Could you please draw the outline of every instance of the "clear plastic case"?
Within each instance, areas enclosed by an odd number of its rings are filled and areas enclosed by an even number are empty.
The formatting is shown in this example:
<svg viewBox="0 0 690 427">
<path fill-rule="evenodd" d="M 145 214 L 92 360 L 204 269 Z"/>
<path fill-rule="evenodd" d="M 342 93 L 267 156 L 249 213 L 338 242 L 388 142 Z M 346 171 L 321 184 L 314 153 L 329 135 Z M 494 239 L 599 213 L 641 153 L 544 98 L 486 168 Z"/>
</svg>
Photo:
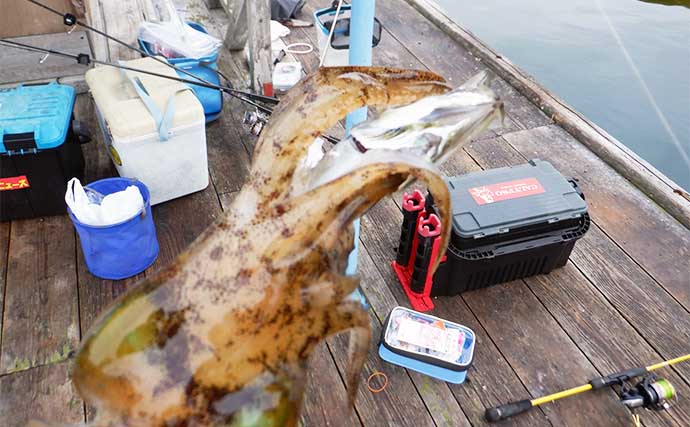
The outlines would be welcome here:
<svg viewBox="0 0 690 427">
<path fill-rule="evenodd" d="M 391 351 L 400 355 L 457 371 L 467 369 L 471 363 L 474 349 L 475 337 L 473 331 L 464 326 L 402 307 L 395 307 L 388 317 L 382 339 L 382 344 Z"/>
</svg>

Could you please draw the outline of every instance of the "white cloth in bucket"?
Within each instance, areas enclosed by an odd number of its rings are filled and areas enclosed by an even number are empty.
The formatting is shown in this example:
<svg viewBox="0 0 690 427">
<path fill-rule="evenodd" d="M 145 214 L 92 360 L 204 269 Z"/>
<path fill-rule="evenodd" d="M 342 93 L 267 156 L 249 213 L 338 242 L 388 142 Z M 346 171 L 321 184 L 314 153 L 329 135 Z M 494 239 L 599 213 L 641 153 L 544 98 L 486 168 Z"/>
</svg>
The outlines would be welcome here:
<svg viewBox="0 0 690 427">
<path fill-rule="evenodd" d="M 130 185 L 124 190 L 103 196 L 83 188 L 79 178 L 73 178 L 68 182 L 65 200 L 72 213 L 81 223 L 92 226 L 105 226 L 117 224 L 129 219 L 141 213 L 144 208 L 144 201 L 138 186 Z"/>
</svg>

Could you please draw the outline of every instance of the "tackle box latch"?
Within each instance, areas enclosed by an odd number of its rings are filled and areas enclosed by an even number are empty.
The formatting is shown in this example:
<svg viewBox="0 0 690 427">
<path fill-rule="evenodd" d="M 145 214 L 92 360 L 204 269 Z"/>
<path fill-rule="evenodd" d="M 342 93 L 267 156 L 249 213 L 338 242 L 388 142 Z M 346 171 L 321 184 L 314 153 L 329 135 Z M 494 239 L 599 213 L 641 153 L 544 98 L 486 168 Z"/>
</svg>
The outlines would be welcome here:
<svg viewBox="0 0 690 427">
<path fill-rule="evenodd" d="M 4 145 L 8 155 L 19 154 L 34 153 L 37 151 L 37 147 L 34 132 L 25 132 L 27 133 L 5 134 L 3 137 L 3 145 Z"/>
</svg>

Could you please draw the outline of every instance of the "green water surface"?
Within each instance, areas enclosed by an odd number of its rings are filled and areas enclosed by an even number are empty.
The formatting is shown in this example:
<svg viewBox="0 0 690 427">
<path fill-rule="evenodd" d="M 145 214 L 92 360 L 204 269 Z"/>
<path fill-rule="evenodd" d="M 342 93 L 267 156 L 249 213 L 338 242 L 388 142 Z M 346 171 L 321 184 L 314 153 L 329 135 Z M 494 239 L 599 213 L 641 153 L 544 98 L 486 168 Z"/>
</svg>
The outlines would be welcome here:
<svg viewBox="0 0 690 427">
<path fill-rule="evenodd" d="M 690 0 L 637 1 L 629 0 L 435 0 L 448 15 L 532 75 L 542 84 L 610 133 L 685 189 L 690 189 L 690 167 L 687 160 L 690 155 Z"/>
</svg>

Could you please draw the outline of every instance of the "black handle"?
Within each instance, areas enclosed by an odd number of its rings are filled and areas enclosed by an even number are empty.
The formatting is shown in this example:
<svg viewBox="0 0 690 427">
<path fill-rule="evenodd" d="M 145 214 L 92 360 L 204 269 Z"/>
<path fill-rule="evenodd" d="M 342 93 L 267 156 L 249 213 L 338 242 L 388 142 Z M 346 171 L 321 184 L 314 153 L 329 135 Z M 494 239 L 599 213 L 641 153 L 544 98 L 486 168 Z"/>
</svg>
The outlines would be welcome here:
<svg viewBox="0 0 690 427">
<path fill-rule="evenodd" d="M 518 401 L 505 404 L 495 407 L 487 409 L 485 415 L 486 420 L 490 422 L 495 422 L 506 419 L 513 416 L 527 411 L 533 407 L 529 399 L 524 400 Z"/>
<path fill-rule="evenodd" d="M 645 375 L 649 371 L 644 367 L 637 367 L 624 371 L 612 374 L 602 377 L 591 380 L 590 384 L 594 390 L 597 390 L 608 386 L 617 385 L 629 380 L 633 378 Z"/>
</svg>

